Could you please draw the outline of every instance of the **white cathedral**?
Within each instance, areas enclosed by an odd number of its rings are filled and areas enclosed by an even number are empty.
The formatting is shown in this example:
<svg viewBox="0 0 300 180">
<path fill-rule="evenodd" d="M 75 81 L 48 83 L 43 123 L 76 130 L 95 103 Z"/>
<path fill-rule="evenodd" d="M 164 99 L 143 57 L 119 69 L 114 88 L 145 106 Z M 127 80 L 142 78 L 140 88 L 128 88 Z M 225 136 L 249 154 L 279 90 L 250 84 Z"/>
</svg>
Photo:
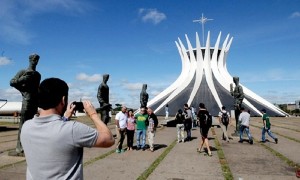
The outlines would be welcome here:
<svg viewBox="0 0 300 180">
<path fill-rule="evenodd" d="M 228 73 L 226 65 L 227 57 L 233 38 L 228 35 L 222 44 L 220 46 L 221 32 L 220 32 L 214 45 L 211 45 L 210 38 L 210 33 L 209 31 L 206 40 L 205 46 L 201 45 L 198 33 L 196 33 L 196 38 L 195 47 L 193 47 L 187 35 L 185 35 L 187 45 L 185 46 L 181 40 L 175 41 L 182 63 L 182 71 L 178 78 L 167 88 L 148 102 L 148 107 L 151 107 L 157 115 L 165 115 L 165 107 L 168 103 L 170 115 L 175 115 L 178 109 L 183 109 L 183 105 L 186 103 L 198 110 L 199 103 L 204 103 L 209 112 L 215 117 L 221 109 L 222 106 L 225 106 L 227 110 L 233 110 L 234 99 L 231 95 L 230 91 L 230 87 L 233 83 L 233 77 Z M 266 109 L 268 114 L 271 116 L 287 116 L 289 115 L 271 103 L 256 94 L 240 83 L 241 87 L 242 85 L 245 96 L 242 107 L 243 106 L 250 111 L 252 116 L 262 116 L 260 109 Z"/>
</svg>

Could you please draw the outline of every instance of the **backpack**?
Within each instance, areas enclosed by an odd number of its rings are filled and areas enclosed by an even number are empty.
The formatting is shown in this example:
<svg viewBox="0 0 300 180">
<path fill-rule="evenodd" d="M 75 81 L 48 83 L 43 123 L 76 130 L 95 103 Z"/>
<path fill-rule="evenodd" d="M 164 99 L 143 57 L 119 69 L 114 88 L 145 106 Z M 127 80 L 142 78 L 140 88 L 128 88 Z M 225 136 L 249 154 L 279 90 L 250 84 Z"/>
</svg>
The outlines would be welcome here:
<svg viewBox="0 0 300 180">
<path fill-rule="evenodd" d="M 207 127 L 210 128 L 212 125 L 212 117 L 209 113 L 209 115 L 205 114 L 206 119 L 205 119 Z"/>
<path fill-rule="evenodd" d="M 222 124 L 227 125 L 229 124 L 229 118 L 227 112 L 222 112 L 221 120 Z"/>
<path fill-rule="evenodd" d="M 200 115 L 203 117 L 200 119 L 204 119 L 204 122 L 203 120 L 205 127 L 206 125 L 209 129 L 212 125 L 212 116 L 209 114 L 204 113 Z"/>
</svg>

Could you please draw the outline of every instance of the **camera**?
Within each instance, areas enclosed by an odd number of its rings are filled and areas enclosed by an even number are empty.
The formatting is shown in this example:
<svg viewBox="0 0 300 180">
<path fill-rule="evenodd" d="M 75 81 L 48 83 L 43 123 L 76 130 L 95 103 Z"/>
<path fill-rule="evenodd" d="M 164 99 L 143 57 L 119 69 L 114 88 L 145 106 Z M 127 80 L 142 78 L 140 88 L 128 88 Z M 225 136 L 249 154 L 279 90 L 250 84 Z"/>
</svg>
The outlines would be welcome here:
<svg viewBox="0 0 300 180">
<path fill-rule="evenodd" d="M 77 102 L 75 101 L 71 104 L 75 105 L 74 111 L 83 112 L 84 112 L 83 109 L 84 111 L 84 107 L 82 102 Z"/>
</svg>

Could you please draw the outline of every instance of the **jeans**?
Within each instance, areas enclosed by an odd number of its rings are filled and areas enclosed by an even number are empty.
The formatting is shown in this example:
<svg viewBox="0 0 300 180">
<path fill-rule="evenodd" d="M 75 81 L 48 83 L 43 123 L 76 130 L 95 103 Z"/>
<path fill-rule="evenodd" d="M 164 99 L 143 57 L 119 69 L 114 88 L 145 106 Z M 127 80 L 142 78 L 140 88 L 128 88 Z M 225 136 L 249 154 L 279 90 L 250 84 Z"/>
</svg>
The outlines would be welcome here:
<svg viewBox="0 0 300 180">
<path fill-rule="evenodd" d="M 244 129 L 249 139 L 249 141 L 253 141 L 252 138 L 249 128 L 249 127 L 242 125 L 240 127 L 240 139 L 242 142 L 243 138 L 242 137 L 243 135 Z"/>
<path fill-rule="evenodd" d="M 191 140 L 191 129 L 186 129 L 187 137 L 186 138 L 188 141 Z"/>
<path fill-rule="evenodd" d="M 265 138 L 265 133 L 267 132 L 269 136 L 275 140 L 276 138 L 276 136 L 272 133 L 270 129 L 265 129 L 263 126 L 262 131 L 262 141 L 263 141 L 267 140 Z"/>
<path fill-rule="evenodd" d="M 137 148 L 144 148 L 145 147 L 146 137 L 146 129 L 142 130 L 137 129 L 139 130 L 136 131 L 137 135 L 136 138 L 137 136 Z M 140 140 L 141 136 L 142 138 L 142 143 Z"/>
</svg>

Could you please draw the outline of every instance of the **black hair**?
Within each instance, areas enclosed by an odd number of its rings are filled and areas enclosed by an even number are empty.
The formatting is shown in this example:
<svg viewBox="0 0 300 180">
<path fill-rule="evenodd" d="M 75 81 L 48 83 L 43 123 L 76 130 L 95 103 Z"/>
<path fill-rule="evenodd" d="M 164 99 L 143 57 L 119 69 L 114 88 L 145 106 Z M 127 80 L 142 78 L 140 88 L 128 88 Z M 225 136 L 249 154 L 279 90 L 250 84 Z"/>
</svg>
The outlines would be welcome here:
<svg viewBox="0 0 300 180">
<path fill-rule="evenodd" d="M 224 106 L 222 106 L 222 110 L 225 110 L 227 108 Z"/>
<path fill-rule="evenodd" d="M 63 96 L 65 96 L 65 100 L 67 104 L 68 100 L 68 92 L 69 88 L 67 84 L 63 80 L 56 78 L 48 78 L 44 80 L 43 80 L 40 85 L 39 87 L 38 96 L 38 106 L 41 108 L 45 110 L 56 107 L 60 102 L 61 101 Z"/>
<path fill-rule="evenodd" d="M 182 109 L 179 109 L 178 112 L 178 114 L 182 114 L 183 113 Z"/>
<path fill-rule="evenodd" d="M 205 109 L 205 104 L 204 103 L 200 103 L 199 106 L 200 108 Z"/>
</svg>

